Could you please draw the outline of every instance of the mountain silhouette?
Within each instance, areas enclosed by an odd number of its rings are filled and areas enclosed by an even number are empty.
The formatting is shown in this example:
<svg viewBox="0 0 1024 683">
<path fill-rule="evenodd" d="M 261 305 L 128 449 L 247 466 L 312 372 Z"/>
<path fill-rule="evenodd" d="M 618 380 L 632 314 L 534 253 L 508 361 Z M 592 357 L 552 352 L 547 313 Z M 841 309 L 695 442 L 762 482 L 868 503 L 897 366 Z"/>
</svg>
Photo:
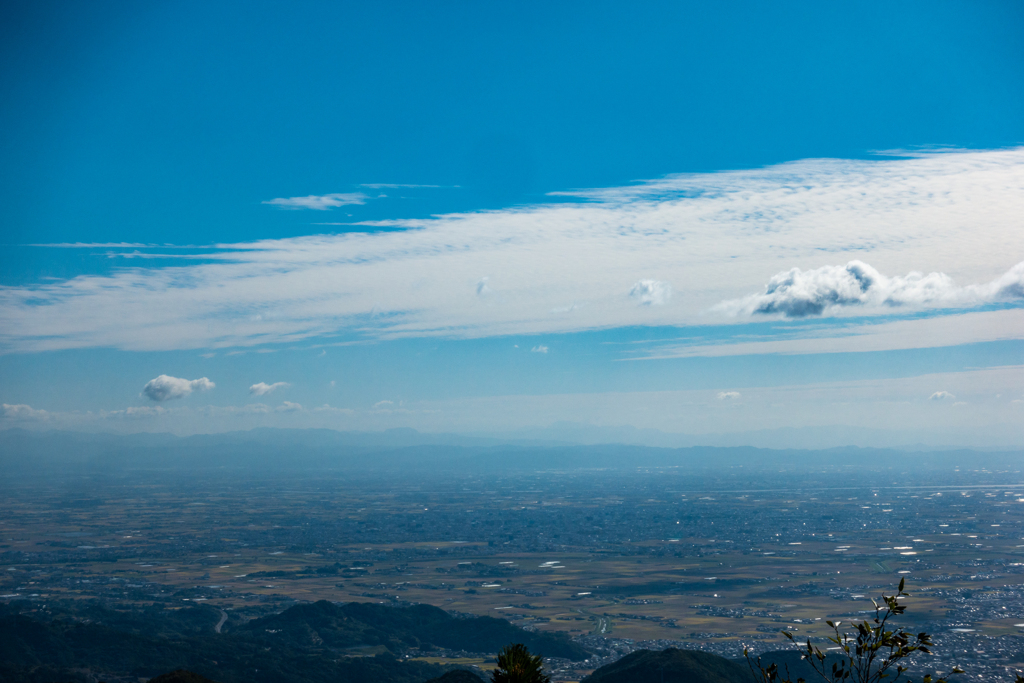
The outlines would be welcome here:
<svg viewBox="0 0 1024 683">
<path fill-rule="evenodd" d="M 216 683 L 215 681 L 193 672 L 185 669 L 177 669 L 177 670 L 154 677 L 147 683 Z"/>
<path fill-rule="evenodd" d="M 613 663 L 600 667 L 585 679 L 583 683 L 753 683 L 754 678 L 746 666 L 720 656 L 699 651 L 670 648 L 662 651 L 640 650 L 632 653 Z"/>
</svg>

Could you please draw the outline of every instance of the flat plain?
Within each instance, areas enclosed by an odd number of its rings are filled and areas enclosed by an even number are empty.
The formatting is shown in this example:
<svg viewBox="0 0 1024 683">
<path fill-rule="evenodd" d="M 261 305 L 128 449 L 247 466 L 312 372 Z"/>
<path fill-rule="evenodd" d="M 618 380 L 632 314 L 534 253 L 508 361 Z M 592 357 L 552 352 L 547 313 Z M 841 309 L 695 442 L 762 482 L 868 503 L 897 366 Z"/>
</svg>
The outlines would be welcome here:
<svg viewBox="0 0 1024 683">
<path fill-rule="evenodd" d="M 735 657 L 747 646 L 759 652 L 784 647 L 783 629 L 820 643 L 828 633 L 827 620 L 847 622 L 874 614 L 870 599 L 908 580 L 906 625 L 938 635 L 937 671 L 958 663 L 974 675 L 995 681 L 1024 666 L 1024 481 L 1018 472 L 963 468 L 917 476 L 900 470 L 863 473 L 849 469 L 747 473 L 739 469 L 708 478 L 668 468 L 490 474 L 452 473 L 412 477 L 333 474 L 270 476 L 209 472 L 201 477 L 152 472 L 59 479 L 25 478 L 4 485 L 0 521 L 0 600 L 31 602 L 35 610 L 95 599 L 119 607 L 212 605 L 223 612 L 225 627 L 305 601 L 428 603 L 453 612 L 502 617 L 528 629 L 559 630 L 622 654 L 640 646 L 700 648 Z M 428 661 L 487 662 L 487 653 L 414 652 Z M 578 679 L 587 668 L 562 670 L 561 679 Z"/>
</svg>

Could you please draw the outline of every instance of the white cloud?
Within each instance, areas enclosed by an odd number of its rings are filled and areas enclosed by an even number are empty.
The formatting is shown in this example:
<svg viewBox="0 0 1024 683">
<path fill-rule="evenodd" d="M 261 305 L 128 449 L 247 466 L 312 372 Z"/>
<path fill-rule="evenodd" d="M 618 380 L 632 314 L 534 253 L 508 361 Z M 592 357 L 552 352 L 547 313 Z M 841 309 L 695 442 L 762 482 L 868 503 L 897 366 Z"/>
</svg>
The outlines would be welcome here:
<svg viewBox="0 0 1024 683">
<path fill-rule="evenodd" d="M 302 197 L 278 198 L 266 201 L 262 203 L 286 209 L 309 209 L 322 211 L 347 205 L 364 205 L 368 197 L 364 193 L 358 192 L 356 193 L 336 193 L 318 196 L 314 195 Z"/>
<path fill-rule="evenodd" d="M 395 402 L 388 400 L 383 400 L 374 404 L 373 407 L 375 409 L 387 409 L 393 406 Z"/>
<path fill-rule="evenodd" d="M 28 405 L 24 404 L 5 404 L 0 404 L 1 413 L 2 417 L 6 419 L 25 421 L 39 421 L 49 419 L 50 415 L 48 411 L 40 409 L 35 409 Z"/>
<path fill-rule="evenodd" d="M 193 380 L 174 377 L 162 374 L 146 383 L 142 392 L 151 400 L 161 402 L 186 397 L 194 391 L 207 391 L 215 388 L 215 384 L 205 377 Z"/>
<path fill-rule="evenodd" d="M 284 401 L 281 406 L 275 407 L 275 412 L 295 412 L 303 410 L 303 408 L 301 404 L 296 403 L 288 401 Z"/>
<path fill-rule="evenodd" d="M 290 386 L 290 384 L 286 382 L 277 382 L 272 384 L 268 384 L 264 382 L 260 382 L 249 387 L 249 393 L 258 396 L 264 396 L 280 388 L 285 388 Z"/>
<path fill-rule="evenodd" d="M 547 354 L 549 350 L 548 346 L 544 345 L 539 345 L 532 347 L 531 352 Z"/>
<path fill-rule="evenodd" d="M 764 293 L 722 303 L 714 309 L 733 315 L 778 314 L 792 318 L 820 315 L 849 307 L 921 307 L 929 305 L 968 306 L 994 301 L 1024 298 L 1024 262 L 1019 263 L 998 279 L 986 284 L 958 287 L 948 275 L 935 272 L 925 275 L 919 272 L 912 272 L 905 276 L 887 277 L 863 261 L 851 261 L 845 266 L 826 266 L 806 271 L 796 268 L 773 276 L 766 287 Z"/>
<path fill-rule="evenodd" d="M 634 284 L 629 293 L 629 295 L 637 301 L 639 305 L 649 306 L 654 305 L 662 305 L 668 302 L 671 295 L 671 286 L 667 283 L 655 280 L 647 279 L 642 279 Z"/>
<path fill-rule="evenodd" d="M 1024 148 L 992 151 L 926 154 L 907 159 L 861 160 L 808 160 L 756 170 L 674 176 L 629 187 L 578 193 L 585 201 L 367 224 L 406 229 L 323 235 L 219 245 L 199 263 L 168 267 L 163 260 L 140 260 L 104 275 L 83 275 L 69 280 L 0 288 L 0 349 L 8 352 L 105 346 L 133 350 L 217 349 L 291 343 L 340 333 L 370 339 L 438 335 L 456 337 L 544 334 L 639 325 L 674 326 L 718 324 L 707 312 L 719 302 L 737 300 L 760 290 L 773 275 L 796 268 L 804 275 L 818 271 L 824 264 L 862 260 L 880 273 L 937 273 L 935 277 L 886 276 L 887 288 L 878 305 L 854 304 L 849 309 L 889 314 L 910 308 L 951 283 L 989 283 L 960 287 L 982 302 L 1020 295 L 1020 264 L 1024 251 Z M 636 273 L 655 273 L 673 288 L 672 306 L 636 305 L 639 299 L 623 296 L 623 283 L 636 282 Z M 481 271 L 500 284 L 501 305 L 473 306 Z M 959 295 L 947 300 L 933 295 L 924 306 L 972 306 Z M 551 315 L 568 301 L 577 303 L 572 315 Z M 1004 332 L 1024 337 L 1020 327 Z"/>
<path fill-rule="evenodd" d="M 493 291 L 488 285 L 489 277 L 482 277 L 477 281 L 476 286 L 476 294 L 481 297 L 485 296 L 489 294 Z"/>
<path fill-rule="evenodd" d="M 724 400 L 732 400 L 740 398 L 741 394 L 735 391 L 725 391 L 717 393 L 717 399 L 721 401 Z"/>
<path fill-rule="evenodd" d="M 929 396 L 929 400 L 939 400 L 956 399 L 955 395 L 947 391 L 936 391 Z"/>
</svg>

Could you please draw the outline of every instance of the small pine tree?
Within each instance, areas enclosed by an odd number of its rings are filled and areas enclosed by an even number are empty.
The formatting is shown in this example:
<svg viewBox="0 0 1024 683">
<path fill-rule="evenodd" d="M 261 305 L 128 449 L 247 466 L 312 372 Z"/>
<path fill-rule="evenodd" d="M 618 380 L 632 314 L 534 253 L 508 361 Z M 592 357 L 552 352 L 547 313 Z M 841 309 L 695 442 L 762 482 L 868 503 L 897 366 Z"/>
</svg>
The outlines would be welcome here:
<svg viewBox="0 0 1024 683">
<path fill-rule="evenodd" d="M 532 655 L 524 644 L 514 644 L 505 647 L 497 655 L 497 668 L 492 671 L 491 678 L 492 683 L 550 683 L 550 678 L 542 672 L 543 661 L 540 656 Z"/>
<path fill-rule="evenodd" d="M 809 663 L 819 677 L 826 683 L 880 683 L 895 673 L 891 683 L 896 683 L 907 671 L 904 660 L 917 652 L 931 654 L 932 638 L 926 633 L 912 634 L 901 628 L 893 628 L 888 623 L 890 618 L 903 614 L 907 608 L 897 602 L 899 598 L 908 595 L 904 592 L 905 580 L 901 579 L 896 594 L 891 596 L 882 595 L 883 606 L 874 601 L 875 611 L 874 619 L 852 624 L 856 630 L 851 633 L 842 633 L 839 629 L 840 622 L 826 621 L 835 634 L 827 639 L 838 647 L 837 659 L 830 668 L 825 667 L 827 654 L 807 640 L 802 658 Z M 763 683 L 794 683 L 787 672 L 784 676 L 776 665 L 762 666 L 760 657 L 753 663 L 749 651 L 744 650 L 744 654 L 755 676 Z M 947 676 L 936 678 L 925 674 L 922 683 L 947 683 Z M 954 666 L 950 674 L 964 673 L 961 668 Z M 791 633 L 783 630 L 782 635 L 795 642 Z M 804 679 L 798 678 L 796 683 L 805 683 Z M 1016 683 L 1024 683 L 1019 675 Z"/>
</svg>

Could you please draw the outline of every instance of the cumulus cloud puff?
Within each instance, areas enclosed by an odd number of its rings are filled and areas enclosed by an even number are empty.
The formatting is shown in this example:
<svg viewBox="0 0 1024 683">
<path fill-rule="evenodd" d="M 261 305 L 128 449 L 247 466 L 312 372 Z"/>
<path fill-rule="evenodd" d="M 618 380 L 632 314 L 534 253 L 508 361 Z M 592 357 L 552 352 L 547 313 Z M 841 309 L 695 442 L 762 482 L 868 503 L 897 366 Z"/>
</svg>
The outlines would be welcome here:
<svg viewBox="0 0 1024 683">
<path fill-rule="evenodd" d="M 654 305 L 662 305 L 668 302 L 671 295 L 671 286 L 667 283 L 650 279 L 642 279 L 635 283 L 629 293 L 632 298 L 636 300 L 639 305 L 649 306 Z"/>
<path fill-rule="evenodd" d="M 956 399 L 955 395 L 947 391 L 937 391 L 929 396 L 929 400 L 934 400 L 938 401 Z"/>
<path fill-rule="evenodd" d="M 545 354 L 549 352 L 549 347 L 545 345 L 539 345 L 532 347 L 531 352 L 537 353 L 541 353 Z"/>
<path fill-rule="evenodd" d="M 912 272 L 904 276 L 887 277 L 866 263 L 855 259 L 844 266 L 825 266 L 811 270 L 791 269 L 773 276 L 762 293 L 722 303 L 715 309 L 732 314 L 779 314 L 792 318 L 821 315 L 827 312 L 835 312 L 847 307 L 889 307 L 939 305 L 963 306 L 1024 297 L 1024 262 L 1018 264 L 995 281 L 982 285 L 957 286 L 949 276 L 935 272 L 925 275 L 919 272 Z"/>
<path fill-rule="evenodd" d="M 950 283 L 991 283 L 975 292 L 978 302 L 1020 295 L 1020 271 L 1006 272 L 1024 256 L 1024 148 L 990 151 L 941 153 L 873 160 L 808 160 L 759 169 L 673 176 L 629 186 L 577 193 L 563 201 L 491 211 L 365 223 L 392 229 L 215 245 L 201 260 L 168 267 L 167 259 L 138 259 L 109 272 L 0 288 L 0 351 L 36 351 L 100 346 L 132 350 L 218 349 L 298 342 L 336 335 L 368 339 L 426 336 L 469 338 L 504 335 L 540 335 L 640 325 L 667 326 L 707 325 L 709 309 L 728 300 L 734 312 L 759 309 L 790 315 L 847 307 L 891 313 L 925 297 L 931 306 L 970 306 L 970 297 L 944 298 Z M 846 263 L 855 258 L 890 276 L 863 290 L 861 279 L 869 270 L 814 273 L 825 263 Z M 361 197 L 287 198 L 274 205 L 290 208 L 326 209 Z M 641 283 L 634 296 L 626 296 L 639 273 L 658 274 L 656 282 L 672 282 L 672 305 L 657 305 L 659 288 Z M 789 273 L 795 265 L 802 270 L 773 284 L 772 296 L 752 303 L 743 298 L 761 291 L 772 273 Z M 469 305 L 500 281 L 500 305 Z M 572 315 L 551 315 L 570 301 L 577 305 Z M 912 268 L 937 275 L 904 276 Z M 159 251 L 138 247 L 141 256 Z"/>
<path fill-rule="evenodd" d="M 289 387 L 291 385 L 286 382 L 277 382 L 272 384 L 268 384 L 264 382 L 260 382 L 249 387 L 249 393 L 257 396 L 261 396 L 269 394 L 277 389 Z"/>
<path fill-rule="evenodd" d="M 285 209 L 307 209 L 323 211 L 347 205 L 364 205 L 368 197 L 364 193 L 358 192 L 356 193 L 335 193 L 324 195 L 313 195 L 301 197 L 280 198 L 264 201 L 263 203 Z"/>
<path fill-rule="evenodd" d="M 142 392 L 150 399 L 157 402 L 161 402 L 186 397 L 194 391 L 206 391 L 215 388 L 215 384 L 205 377 L 193 380 L 174 377 L 162 374 L 146 383 Z"/>
<path fill-rule="evenodd" d="M 737 399 L 741 397 L 741 393 L 734 391 L 722 391 L 717 394 L 717 399 L 721 401 L 728 400 L 732 400 Z"/>
</svg>

